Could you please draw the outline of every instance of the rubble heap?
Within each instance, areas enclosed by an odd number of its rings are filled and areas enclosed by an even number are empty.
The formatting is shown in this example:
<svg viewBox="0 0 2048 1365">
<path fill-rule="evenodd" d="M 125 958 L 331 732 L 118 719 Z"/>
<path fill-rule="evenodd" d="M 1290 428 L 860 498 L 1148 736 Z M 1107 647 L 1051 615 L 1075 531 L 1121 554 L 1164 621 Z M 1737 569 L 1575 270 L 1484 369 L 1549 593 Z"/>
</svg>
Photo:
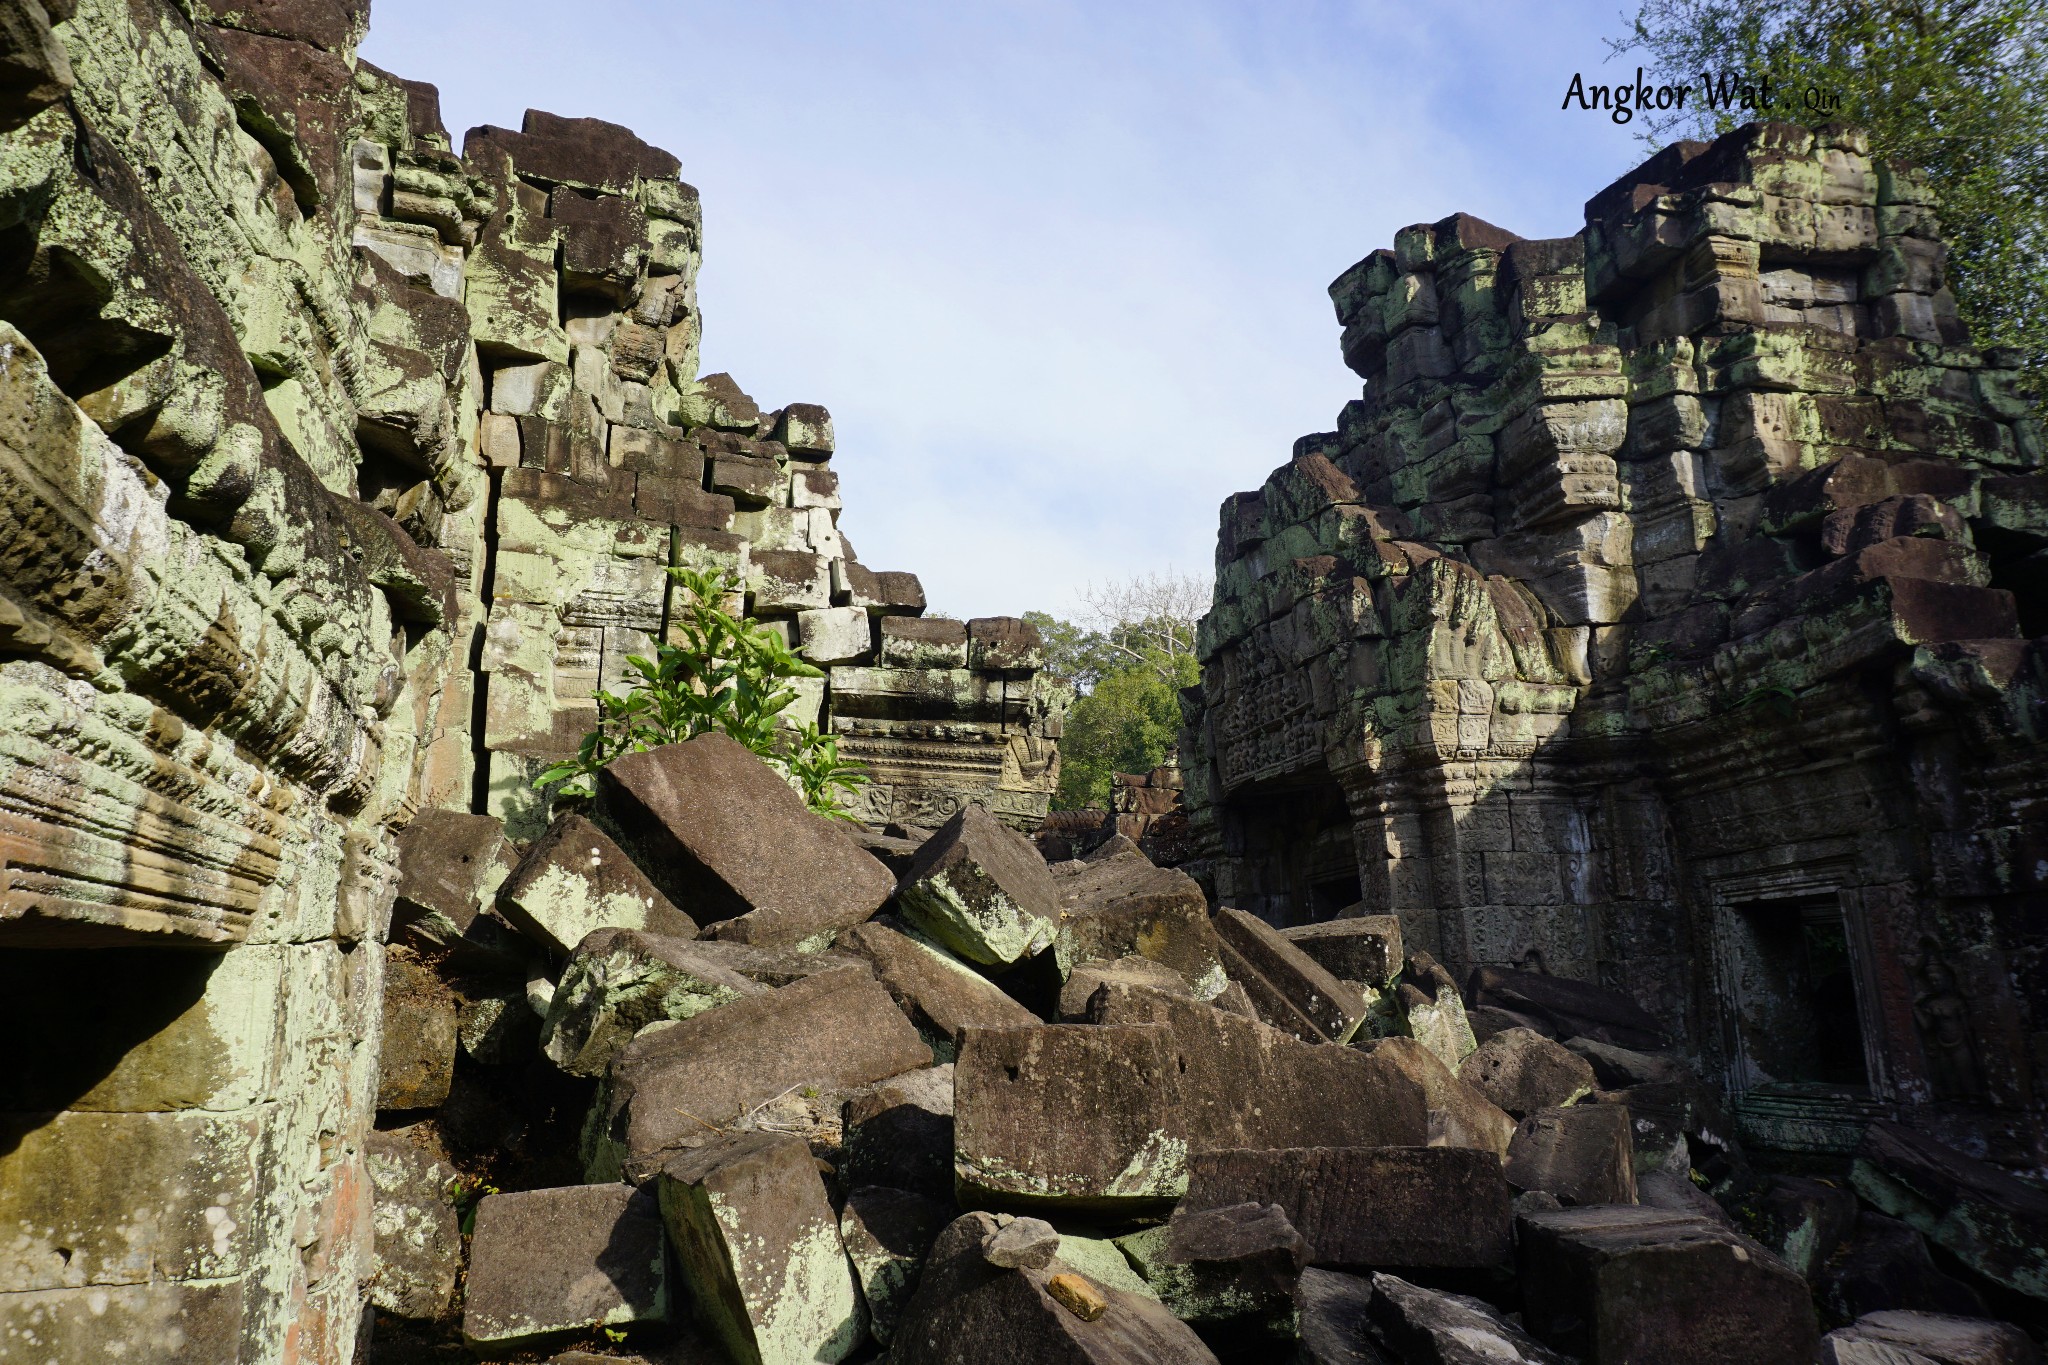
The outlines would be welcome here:
<svg viewBox="0 0 2048 1365">
<path fill-rule="evenodd" d="M 1284 926 L 1324 919 L 1359 901 L 1388 914 L 1453 974 L 1531 965 L 1635 996 L 1734 1095 L 1745 1133 L 1779 1148 L 1846 1152 L 1872 1119 L 1892 1117 L 2027 1167 L 2043 1161 L 2048 991 L 2044 962 L 2048 650 L 2048 489 L 2041 422 L 2014 393 L 2014 353 L 1972 347 L 1947 287 L 1933 199 L 1918 172 L 1873 162 L 1857 132 L 1759 125 L 1666 149 L 1589 201 L 1581 233 L 1531 241 L 1463 214 L 1405 229 L 1331 285 L 1346 363 L 1367 382 L 1331 431 L 1302 437 L 1290 462 L 1222 507 L 1215 602 L 1200 631 L 1201 684 L 1186 695 L 1185 795 L 1215 896 Z"/>
<path fill-rule="evenodd" d="M 0 1355 L 98 1356 L 101 1343 L 151 1343 L 132 1358 L 228 1360 L 345 1360 L 357 1327 L 376 1166 L 364 1147 L 379 1080 L 379 1002 L 424 988 L 401 959 L 384 961 L 401 841 L 460 837 L 486 873 L 504 839 L 567 838 L 528 781 L 590 729 L 596 691 L 629 687 L 625 656 L 650 650 L 673 614 L 668 565 L 723 566 L 739 580 L 735 601 L 827 669 L 788 717 L 819 722 L 875 777 L 858 810 L 875 821 L 937 824 L 973 800 L 1028 828 L 1057 782 L 1057 710 L 1035 679 L 1039 642 L 1022 621 L 930 619 L 915 575 L 869 571 L 840 534 L 831 417 L 812 403 L 763 409 L 726 375 L 699 375 L 701 211 L 674 158 L 611 123 L 529 112 L 519 130 L 477 128 L 456 152 L 432 90 L 357 60 L 365 1 L 8 0 L 0 48 L 0 936 L 9 1017 L 37 1043 L 0 1084 Z M 474 929 L 471 902 L 444 886 L 408 910 L 406 932 L 450 943 Z M 520 889 L 478 934 L 541 932 Z M 560 953 L 585 935 L 563 922 Z"/>
</svg>

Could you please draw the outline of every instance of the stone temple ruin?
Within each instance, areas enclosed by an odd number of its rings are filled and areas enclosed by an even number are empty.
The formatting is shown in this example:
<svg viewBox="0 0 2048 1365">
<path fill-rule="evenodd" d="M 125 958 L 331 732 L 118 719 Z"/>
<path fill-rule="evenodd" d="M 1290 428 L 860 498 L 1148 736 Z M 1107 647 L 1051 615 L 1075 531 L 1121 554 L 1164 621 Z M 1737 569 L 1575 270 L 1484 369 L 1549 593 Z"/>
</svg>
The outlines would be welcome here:
<svg viewBox="0 0 2048 1365">
<path fill-rule="evenodd" d="M 1465 217 L 1407 230 L 1332 289 L 1365 397 L 1226 515 L 1181 764 L 1129 782 L 1084 858 L 1040 826 L 1057 779 L 1060 700 L 1024 622 L 930 618 L 913 575 L 868 571 L 840 533 L 830 416 L 809 403 L 764 411 L 726 375 L 698 375 L 700 209 L 676 159 L 611 123 L 543 115 L 449 139 L 432 90 L 358 61 L 362 0 L 0 0 L 0 1018 L 0 1360 L 395 1365 L 427 1360 L 1008 1362 L 2038 1362 L 2048 1307 L 2042 1106 L 2043 584 L 2048 518 L 2039 424 L 1956 322 L 1927 191 L 1843 132 L 1760 127 L 1665 152 L 1592 202 L 1578 237 L 1533 243 Z M 735 602 L 827 670 L 796 704 L 872 774 L 853 826 L 814 817 L 774 770 L 720 734 L 617 759 L 587 801 L 545 801 L 532 786 L 672 623 L 671 565 L 729 569 Z"/>
</svg>

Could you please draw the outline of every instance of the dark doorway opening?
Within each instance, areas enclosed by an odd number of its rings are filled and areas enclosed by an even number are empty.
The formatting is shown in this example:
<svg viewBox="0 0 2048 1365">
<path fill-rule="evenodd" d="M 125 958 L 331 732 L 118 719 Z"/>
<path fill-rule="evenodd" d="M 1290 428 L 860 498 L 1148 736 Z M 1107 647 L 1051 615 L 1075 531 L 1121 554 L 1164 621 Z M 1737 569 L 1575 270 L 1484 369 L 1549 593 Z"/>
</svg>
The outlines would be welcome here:
<svg viewBox="0 0 2048 1365">
<path fill-rule="evenodd" d="M 1815 1084 L 1845 1090 L 1868 1090 L 1869 1078 L 1861 1016 L 1857 1000 L 1853 950 L 1843 910 L 1836 895 L 1749 902 L 1732 907 L 1727 969 L 1732 984 L 1747 1085 L 1770 1083 Z"/>
</svg>

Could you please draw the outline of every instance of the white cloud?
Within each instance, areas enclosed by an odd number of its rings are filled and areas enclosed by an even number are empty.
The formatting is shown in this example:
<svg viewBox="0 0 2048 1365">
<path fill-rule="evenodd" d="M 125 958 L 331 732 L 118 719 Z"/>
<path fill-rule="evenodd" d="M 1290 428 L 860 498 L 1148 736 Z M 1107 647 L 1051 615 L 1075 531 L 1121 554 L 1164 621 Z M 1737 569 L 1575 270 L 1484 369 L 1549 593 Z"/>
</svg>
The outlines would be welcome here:
<svg viewBox="0 0 2048 1365">
<path fill-rule="evenodd" d="M 1217 502 L 1285 460 L 1294 435 L 1328 427 L 1358 382 L 1342 368 L 1324 284 L 1403 225 L 1464 209 L 1524 233 L 1573 231 L 1581 202 L 1640 157 L 1625 131 L 1556 109 L 1572 71 L 1596 68 L 1617 18 L 1604 2 L 1578 7 L 1036 3 L 584 4 L 573 22 L 540 0 L 379 0 L 365 56 L 401 74 L 438 83 L 452 131 L 483 121 L 515 125 L 526 106 L 612 119 L 677 154 L 706 204 L 705 358 L 767 404 L 817 400 L 833 409 L 848 500 L 843 526 L 871 566 L 917 570 L 933 603 L 960 615 L 1068 609 L 1081 582 L 1211 561 Z"/>
</svg>

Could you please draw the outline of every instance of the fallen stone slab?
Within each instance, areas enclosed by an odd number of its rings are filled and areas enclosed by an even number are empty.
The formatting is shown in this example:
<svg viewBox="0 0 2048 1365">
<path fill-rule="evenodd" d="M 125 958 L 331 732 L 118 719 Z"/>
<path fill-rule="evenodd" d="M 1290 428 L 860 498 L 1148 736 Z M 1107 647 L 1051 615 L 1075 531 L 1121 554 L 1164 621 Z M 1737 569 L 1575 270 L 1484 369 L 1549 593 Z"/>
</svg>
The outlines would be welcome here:
<svg viewBox="0 0 2048 1365">
<path fill-rule="evenodd" d="M 544 1344 L 547 1340 L 590 1329 L 667 1321 L 669 1314 L 665 1238 L 655 1197 L 613 1183 L 489 1195 L 477 1204 L 464 1297 L 463 1336 L 472 1348 L 487 1354 Z"/>
<path fill-rule="evenodd" d="M 1687 1060 L 1673 1053 L 1637 1051 L 1602 1042 L 1596 1039 L 1579 1037 L 1566 1040 L 1563 1045 L 1593 1068 L 1596 1086 L 1605 1090 L 1619 1090 L 1639 1085 L 1682 1083 L 1696 1079 L 1697 1073 Z"/>
<path fill-rule="evenodd" d="M 1025 1026 L 1041 1023 L 1037 1016 L 949 951 L 913 933 L 904 933 L 874 921 L 841 932 L 835 949 L 868 962 L 880 982 L 942 1060 L 951 1058 L 962 1029 Z"/>
<path fill-rule="evenodd" d="M 1059 921 L 1060 897 L 1049 870 L 1028 839 L 1005 825 L 983 806 L 973 803 L 962 808 L 927 841 L 897 887 L 897 902 L 908 922 L 965 959 L 988 966 L 1011 965 L 1052 945 Z"/>
<path fill-rule="evenodd" d="M 1484 1149 L 1505 1162 L 1517 1126 L 1516 1120 L 1451 1071 L 1436 1054 L 1411 1037 L 1391 1037 L 1355 1043 L 1353 1048 L 1399 1070 L 1422 1088 L 1427 1117 L 1426 1144 Z"/>
<path fill-rule="evenodd" d="M 1517 1222 L 1524 1327 L 1545 1344 L 1595 1365 L 1655 1361 L 1662 1365 L 1808 1365 L 1818 1338 L 1813 1305 L 1800 1278 L 1763 1247 L 1709 1220 L 1636 1206 L 1605 1205 L 1523 1214 Z"/>
<path fill-rule="evenodd" d="M 1512 1252 L 1511 1198 L 1499 1163 L 1489 1152 L 1447 1147 L 1326 1147 L 1284 1150 L 1207 1152 L 1189 1157 L 1189 1187 L 1178 1214 L 1251 1202 L 1279 1205 L 1307 1243 L 1309 1263 L 1324 1267 L 1504 1267 Z"/>
<path fill-rule="evenodd" d="M 1458 990 L 1446 970 L 1425 952 L 1411 952 L 1395 994 L 1409 1034 L 1431 1050 L 1453 1071 L 1459 1070 L 1465 1058 L 1477 1049 L 1477 1040 L 1467 1018 Z"/>
<path fill-rule="evenodd" d="M 1877 1123 L 1869 1127 L 1852 1163 L 1851 1180 L 1858 1194 L 1877 1209 L 1910 1225 L 1984 1277 L 2037 1300 L 2048 1300 L 2048 1195 L 1989 1164 L 1892 1123 Z"/>
<path fill-rule="evenodd" d="M 365 1167 L 372 1189 L 375 1271 L 367 1287 L 369 1301 L 384 1312 L 407 1319 L 435 1322 L 447 1316 L 452 1308 L 463 1254 L 460 1224 L 453 1200 L 457 1171 L 418 1145 L 413 1136 L 402 1130 L 371 1132 L 364 1145 Z"/>
<path fill-rule="evenodd" d="M 503 831 L 503 822 L 492 816 L 440 810 L 421 811 L 399 836 L 399 877 L 393 909 L 392 936 L 441 948 L 460 944 L 516 863 Z"/>
<path fill-rule="evenodd" d="M 1061 971 L 1068 974 L 1081 963 L 1137 955 L 1156 961 L 1178 972 L 1199 999 L 1214 999 L 1228 984 L 1221 943 L 1210 920 L 1207 900 L 1198 883 L 1180 870 L 1157 867 L 1129 840 L 1117 835 L 1079 862 L 1063 864 L 1057 875 L 1062 916 L 1054 948 Z"/>
<path fill-rule="evenodd" d="M 1565 1359 L 1529 1337 L 1491 1305 L 1477 1298 L 1435 1291 L 1383 1272 L 1371 1276 L 1372 1297 L 1368 1313 L 1379 1338 L 1404 1365 L 1567 1365 Z"/>
<path fill-rule="evenodd" d="M 1057 1022 L 1076 1022 L 1088 1017 L 1091 1000 L 1101 986 L 1111 981 L 1142 986 L 1172 994 L 1193 997 L 1189 985 L 1179 973 L 1163 964 L 1141 956 L 1129 955 L 1110 962 L 1087 962 L 1075 966 L 1060 991 Z"/>
<path fill-rule="evenodd" d="M 2022 1330 L 2008 1323 L 1911 1311 L 1891 1311 L 1871 1314 L 1822 1338 L 1818 1359 L 1819 1365 L 2041 1365 L 2041 1352 Z"/>
<path fill-rule="evenodd" d="M 1750 1211 L 1757 1236 L 1799 1274 L 1810 1281 L 1854 1228 L 1858 1214 L 1858 1201 L 1850 1189 L 1820 1180 L 1781 1175 L 1773 1178 L 1769 1187 L 1757 1197 Z"/>
<path fill-rule="evenodd" d="M 540 1051 L 567 1073 L 592 1077 L 603 1076 L 613 1059 L 641 1030 L 657 1022 L 686 1020 L 734 1000 L 763 993 L 769 989 L 723 965 L 705 943 L 624 929 L 600 929 L 579 942 L 554 989 L 540 1031 Z"/>
<path fill-rule="evenodd" d="M 1483 966 L 1474 969 L 1466 983 L 1465 1004 L 1475 1007 L 1492 1006 L 1541 1019 L 1562 1039 L 1588 1038 L 1637 1051 L 1655 1051 L 1668 1045 L 1670 1039 L 1657 1019 L 1625 993 L 1588 983 L 1542 973 Z"/>
<path fill-rule="evenodd" d="M 1508 1182 L 1520 1191 L 1541 1191 L 1557 1198 L 1563 1205 L 1635 1204 L 1637 1196 L 1633 1167 L 1630 1114 L 1625 1106 L 1602 1104 L 1538 1110 L 1520 1123 L 1511 1142 L 1505 1167 Z"/>
<path fill-rule="evenodd" d="M 943 1202 L 911 1191 L 878 1186 L 862 1186 L 851 1189 L 840 1217 L 840 1235 L 868 1313 L 870 1330 L 877 1342 L 887 1345 L 914 1289 L 932 1243 L 956 1213 L 949 1199 Z"/>
<path fill-rule="evenodd" d="M 1594 1069 L 1585 1059 L 1531 1029 L 1515 1028 L 1493 1035 L 1464 1060 L 1457 1071 L 1460 1078 L 1501 1109 L 1518 1119 L 1542 1109 L 1566 1106 L 1591 1093 L 1594 1087 Z"/>
<path fill-rule="evenodd" d="M 1181 1194 L 1186 1182 L 1187 1137 L 1168 1085 L 1175 1061 L 1171 1032 L 1158 1024 L 1124 1026 L 1054 1025 L 1002 1030 L 967 1029 L 962 1038 L 955 1070 L 955 1174 L 962 1197 L 1021 1207 L 1053 1206 L 1074 1210 L 1165 1207 Z"/>
<path fill-rule="evenodd" d="M 670 900 L 721 938 L 765 947 L 787 947 L 821 939 L 869 918 L 890 895 L 896 882 L 884 866 L 826 821 L 817 818 L 774 770 L 738 742 L 715 732 L 678 744 L 622 756 L 600 772 L 594 815 Z"/>
<path fill-rule="evenodd" d="M 451 991 L 432 968 L 405 953 L 389 952 L 385 965 L 376 1106 L 380 1110 L 409 1110 L 437 1106 L 447 1099 L 451 1087 L 458 1036 L 457 1004 Z"/>
<path fill-rule="evenodd" d="M 1238 1323 L 1262 1325 L 1292 1315 L 1295 1284 L 1310 1255 L 1308 1244 L 1277 1204 L 1246 1203 L 1191 1212 L 1178 1210 L 1158 1241 L 1157 1252 L 1143 1269 L 1167 1306 L 1183 1321 L 1212 1325 Z"/>
<path fill-rule="evenodd" d="M 1298 1016 L 1311 1022 L 1321 1038 L 1347 1043 L 1366 1015 L 1366 1001 L 1357 991 L 1343 983 L 1303 950 L 1257 917 L 1231 907 L 1222 907 L 1212 920 L 1219 938 L 1249 967 L 1250 979 L 1234 971 L 1233 976 L 1251 994 L 1256 1007 L 1275 994 L 1289 1007 L 1285 1015 L 1267 1016 L 1268 1022 L 1293 1032 L 1286 1021 Z"/>
<path fill-rule="evenodd" d="M 1138 986 L 1107 982 L 1095 995 L 1090 1017 L 1098 1025 L 1163 1024 L 1171 1030 L 1174 1062 L 1166 1098 L 1190 1152 L 1245 1148 L 1284 1148 L 1318 1146 L 1422 1146 L 1430 1140 L 1425 1089 L 1396 1059 L 1345 1047 L 1305 1043 L 1263 1023 L 1203 1003 Z"/>
<path fill-rule="evenodd" d="M 1842 1247 L 1816 1272 L 1813 1282 L 1815 1296 L 1831 1320 L 1848 1322 L 1879 1311 L 1910 1310 L 1966 1317 L 1985 1316 L 1985 1300 L 1976 1290 L 1936 1268 L 1924 1238 L 1910 1226 L 1863 1207 Z"/>
<path fill-rule="evenodd" d="M 1386 1350 L 1370 1317 L 1374 1289 L 1367 1278 L 1311 1267 L 1303 1269 L 1296 1288 L 1298 1345 L 1296 1365 L 1403 1365 Z"/>
<path fill-rule="evenodd" d="M 996 1225 L 992 1214 L 970 1212 L 949 1225 L 934 1244 L 917 1289 L 891 1342 L 890 1365 L 1216 1365 L 1216 1358 L 1191 1329 L 1155 1300 L 1093 1280 L 1055 1260 L 1047 1269 L 1005 1269 L 990 1265 L 981 1255 L 981 1242 Z M 1050 1287 L 1060 1276 L 1071 1276 L 1081 1284 L 1064 1283 L 1065 1302 Z"/>
<path fill-rule="evenodd" d="M 850 968 L 820 974 L 763 994 L 747 997 L 677 1023 L 642 1031 L 615 1058 L 600 1105 L 604 1106 L 585 1163 L 593 1179 L 614 1171 L 637 1183 L 650 1178 L 672 1155 L 725 1135 L 751 1109 L 806 1085 L 829 1091 L 863 1085 L 931 1064 L 931 1053 L 884 989 L 864 972 Z"/>
<path fill-rule="evenodd" d="M 843 1102 L 840 1171 L 847 1184 L 897 1187 L 951 1203 L 954 1194 L 954 1065 L 947 1064 L 904 1073 L 866 1088 Z"/>
<path fill-rule="evenodd" d="M 1280 929 L 1279 933 L 1338 979 L 1378 987 L 1389 986 L 1398 976 L 1405 961 L 1399 918 L 1388 915 L 1366 915 Z"/>
<path fill-rule="evenodd" d="M 638 929 L 673 938 L 693 939 L 698 925 L 669 901 L 606 833 L 580 814 L 560 816 L 531 848 L 500 890 L 498 904 L 511 922 L 549 952 L 565 958 L 590 934 L 604 928 Z"/>
<path fill-rule="evenodd" d="M 736 1361 L 752 1365 L 797 1365 L 801 1362 L 837 1362 L 853 1352 L 867 1332 L 866 1311 L 839 1234 L 839 1223 L 809 1146 L 795 1135 L 746 1132 L 672 1159 L 662 1170 L 657 1186 L 662 1217 L 674 1245 L 682 1278 L 691 1290 L 698 1315 Z"/>
<path fill-rule="evenodd" d="M 814 951 L 759 946 L 743 943 L 700 938 L 696 941 L 698 950 L 711 961 L 764 986 L 778 988 L 829 971 L 849 968 L 872 976 L 872 968 L 862 959 L 850 954 L 824 950 Z"/>
</svg>

